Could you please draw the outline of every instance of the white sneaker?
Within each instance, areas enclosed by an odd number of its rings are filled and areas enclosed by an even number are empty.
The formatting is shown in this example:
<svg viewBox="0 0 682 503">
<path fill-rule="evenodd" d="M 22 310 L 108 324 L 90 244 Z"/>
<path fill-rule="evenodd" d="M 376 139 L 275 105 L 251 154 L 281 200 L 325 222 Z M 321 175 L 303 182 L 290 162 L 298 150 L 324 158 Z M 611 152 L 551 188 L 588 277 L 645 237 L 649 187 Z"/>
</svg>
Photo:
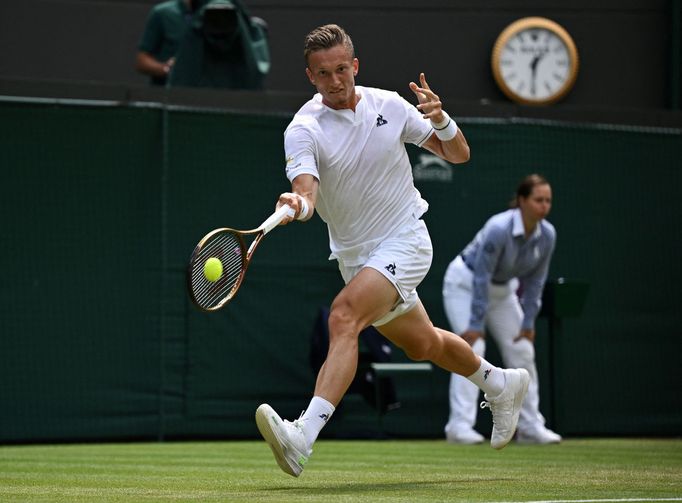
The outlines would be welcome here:
<svg viewBox="0 0 682 503">
<path fill-rule="evenodd" d="M 516 439 L 518 443 L 525 444 L 559 444 L 562 440 L 562 436 L 543 426 L 538 427 L 530 430 L 518 430 Z"/>
<path fill-rule="evenodd" d="M 493 425 L 491 440 L 491 447 L 498 449 L 504 448 L 512 438 L 516 429 L 522 404 L 528 389 L 530 378 L 528 371 L 524 369 L 503 369 L 505 376 L 505 386 L 502 392 L 496 398 L 490 398 L 486 393 L 484 396 L 486 401 L 481 402 L 480 406 L 482 409 L 487 407 L 491 409 Z"/>
<path fill-rule="evenodd" d="M 280 468 L 285 472 L 295 477 L 300 475 L 312 451 L 307 445 L 302 429 L 302 424 L 298 420 L 292 421 L 282 420 L 272 407 L 266 404 L 261 404 L 255 414 L 257 426 L 261 434 L 270 447 Z"/>
<path fill-rule="evenodd" d="M 474 444 L 481 444 L 485 439 L 485 437 L 470 427 L 466 426 L 467 427 L 461 427 L 455 430 L 446 431 L 446 440 L 450 443 L 471 445 Z"/>
</svg>

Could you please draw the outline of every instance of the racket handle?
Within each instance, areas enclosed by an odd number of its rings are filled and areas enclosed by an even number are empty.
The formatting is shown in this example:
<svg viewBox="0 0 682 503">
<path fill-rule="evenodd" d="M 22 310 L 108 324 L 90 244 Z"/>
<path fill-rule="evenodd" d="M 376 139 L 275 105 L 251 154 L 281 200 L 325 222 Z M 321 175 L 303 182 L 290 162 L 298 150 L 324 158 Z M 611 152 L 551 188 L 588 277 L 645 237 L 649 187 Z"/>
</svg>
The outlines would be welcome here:
<svg viewBox="0 0 682 503">
<path fill-rule="evenodd" d="M 288 216 L 293 218 L 295 211 L 291 207 L 287 205 L 283 205 L 262 223 L 260 227 L 263 231 L 264 234 L 266 234 L 276 227 L 284 218 Z"/>
</svg>

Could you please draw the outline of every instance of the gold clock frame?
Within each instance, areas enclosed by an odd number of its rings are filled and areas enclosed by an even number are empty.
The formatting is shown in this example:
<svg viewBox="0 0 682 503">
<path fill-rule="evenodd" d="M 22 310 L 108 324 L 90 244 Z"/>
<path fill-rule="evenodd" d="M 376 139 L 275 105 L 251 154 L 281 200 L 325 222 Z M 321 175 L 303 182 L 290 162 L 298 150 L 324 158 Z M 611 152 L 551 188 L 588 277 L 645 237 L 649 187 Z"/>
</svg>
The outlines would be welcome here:
<svg viewBox="0 0 682 503">
<path fill-rule="evenodd" d="M 557 102 L 566 96 L 573 87 L 577 78 L 579 67 L 579 58 L 576 46 L 570 34 L 559 24 L 549 19 L 541 17 L 525 17 L 513 22 L 500 33 L 493 47 L 491 61 L 493 76 L 498 86 L 505 95 L 516 103 L 527 105 L 549 105 Z M 537 28 L 551 31 L 567 46 L 570 67 L 568 77 L 562 86 L 556 93 L 544 99 L 532 100 L 519 95 L 507 85 L 503 78 L 500 66 L 501 53 L 507 42 L 520 31 Z"/>
</svg>

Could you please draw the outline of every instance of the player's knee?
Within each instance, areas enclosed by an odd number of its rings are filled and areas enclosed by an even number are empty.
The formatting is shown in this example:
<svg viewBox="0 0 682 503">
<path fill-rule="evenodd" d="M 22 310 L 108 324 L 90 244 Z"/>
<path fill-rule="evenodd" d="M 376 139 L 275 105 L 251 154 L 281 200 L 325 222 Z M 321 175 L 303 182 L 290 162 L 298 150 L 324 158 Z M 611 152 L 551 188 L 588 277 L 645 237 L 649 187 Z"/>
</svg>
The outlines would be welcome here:
<svg viewBox="0 0 682 503">
<path fill-rule="evenodd" d="M 333 338 L 341 336 L 352 336 L 356 338 L 363 327 L 354 315 L 350 305 L 344 302 L 335 302 L 332 306 L 328 319 L 328 323 L 330 338 Z"/>
</svg>

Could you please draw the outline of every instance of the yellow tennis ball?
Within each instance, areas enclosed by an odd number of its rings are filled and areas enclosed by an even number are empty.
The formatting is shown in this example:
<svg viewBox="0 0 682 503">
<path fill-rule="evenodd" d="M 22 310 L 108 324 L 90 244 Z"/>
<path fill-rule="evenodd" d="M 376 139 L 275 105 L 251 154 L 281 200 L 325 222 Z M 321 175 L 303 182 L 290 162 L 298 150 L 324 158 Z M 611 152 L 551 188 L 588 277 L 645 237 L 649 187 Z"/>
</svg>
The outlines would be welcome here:
<svg viewBox="0 0 682 503">
<path fill-rule="evenodd" d="M 217 281 L 221 277 L 223 273 L 223 266 L 221 262 L 218 258 L 212 257 L 207 259 L 204 265 L 204 275 L 207 280 L 213 282 Z"/>
</svg>

